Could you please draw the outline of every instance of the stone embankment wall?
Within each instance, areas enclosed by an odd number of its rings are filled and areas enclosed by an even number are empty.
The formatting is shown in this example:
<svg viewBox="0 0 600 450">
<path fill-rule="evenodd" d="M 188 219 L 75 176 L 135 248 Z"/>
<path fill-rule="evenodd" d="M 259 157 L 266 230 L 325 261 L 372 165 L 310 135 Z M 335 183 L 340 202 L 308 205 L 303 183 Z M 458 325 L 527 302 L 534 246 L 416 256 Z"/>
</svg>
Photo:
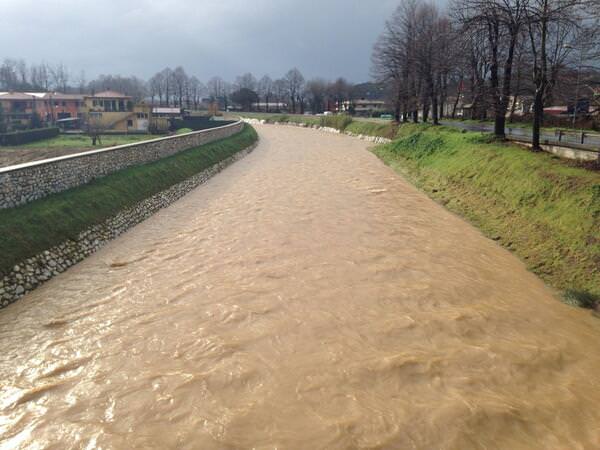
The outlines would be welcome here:
<svg viewBox="0 0 600 450">
<path fill-rule="evenodd" d="M 8 167 L 0 168 L 0 209 L 22 205 L 34 200 L 81 185 L 125 168 L 155 161 L 192 148 L 231 136 L 241 131 L 244 123 L 240 121 L 225 126 L 119 146 Z"/>
<path fill-rule="evenodd" d="M 343 134 L 378 144 L 383 144 L 391 142 L 391 140 L 387 138 L 377 136 L 363 135 L 345 131 L 341 131 L 335 128 L 316 125 L 310 125 L 305 123 L 285 122 L 274 122 L 273 125 L 281 125 L 294 126 L 302 128 L 309 128 L 336 134 Z M 265 124 L 268 123 L 264 120 L 249 118 L 242 118 L 243 121 L 251 125 Z"/>
<path fill-rule="evenodd" d="M 176 185 L 145 200 L 121 212 L 103 223 L 90 228 L 80 233 L 76 239 L 63 242 L 49 249 L 14 266 L 12 270 L 0 280 L 0 308 L 5 307 L 17 300 L 28 292 L 95 252 L 101 247 L 127 230 L 141 222 L 161 209 L 166 207 L 215 175 L 234 162 L 242 158 L 252 151 L 255 146 L 251 146 Z"/>
</svg>

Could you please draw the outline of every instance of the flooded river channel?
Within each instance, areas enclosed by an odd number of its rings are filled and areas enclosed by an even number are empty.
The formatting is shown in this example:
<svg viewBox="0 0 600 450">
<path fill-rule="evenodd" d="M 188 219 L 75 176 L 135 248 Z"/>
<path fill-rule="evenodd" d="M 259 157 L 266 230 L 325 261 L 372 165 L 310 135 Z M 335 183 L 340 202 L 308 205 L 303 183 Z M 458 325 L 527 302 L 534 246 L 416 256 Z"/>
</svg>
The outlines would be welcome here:
<svg viewBox="0 0 600 450">
<path fill-rule="evenodd" d="M 403 449 L 600 449 L 600 321 L 585 311 L 565 306 L 516 258 L 412 187 L 367 151 L 368 144 L 352 138 L 292 127 L 258 126 L 262 142 L 254 152 L 177 202 L 103 248 L 96 254 L 0 312 L 0 449 L 322 449 L 380 448 Z"/>
</svg>

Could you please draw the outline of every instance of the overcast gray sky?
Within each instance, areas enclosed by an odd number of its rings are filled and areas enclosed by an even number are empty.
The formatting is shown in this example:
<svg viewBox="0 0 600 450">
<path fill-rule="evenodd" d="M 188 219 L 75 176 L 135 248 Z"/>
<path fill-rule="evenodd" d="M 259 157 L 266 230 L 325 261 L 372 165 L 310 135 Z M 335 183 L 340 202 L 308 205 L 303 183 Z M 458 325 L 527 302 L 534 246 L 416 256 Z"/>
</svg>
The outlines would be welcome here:
<svg viewBox="0 0 600 450">
<path fill-rule="evenodd" d="M 74 74 L 84 69 L 88 80 L 100 74 L 136 75 L 146 79 L 164 67 L 182 65 L 191 74 L 205 80 L 215 74 L 230 80 L 248 70 L 259 77 L 266 73 L 277 78 L 295 65 L 308 77 L 320 76 L 332 79 L 341 75 L 355 82 L 369 80 L 371 48 L 387 20 L 400 0 L 107 0 L 0 0 L 0 57 L 24 58 L 28 63 L 45 61 L 49 63 L 64 62 Z"/>
</svg>

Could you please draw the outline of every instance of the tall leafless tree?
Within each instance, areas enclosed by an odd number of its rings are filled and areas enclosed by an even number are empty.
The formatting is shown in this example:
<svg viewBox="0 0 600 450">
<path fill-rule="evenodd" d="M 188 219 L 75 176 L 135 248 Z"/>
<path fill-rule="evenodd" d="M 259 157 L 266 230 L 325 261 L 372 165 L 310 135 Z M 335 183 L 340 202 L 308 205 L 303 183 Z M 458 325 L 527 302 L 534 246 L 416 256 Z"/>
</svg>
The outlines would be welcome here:
<svg viewBox="0 0 600 450">
<path fill-rule="evenodd" d="M 268 114 L 269 110 L 269 103 L 272 98 L 274 89 L 274 82 L 267 74 L 260 79 L 258 83 L 258 93 L 259 97 L 263 99 L 265 104 L 265 110 Z"/>
<path fill-rule="evenodd" d="M 305 81 L 303 76 L 297 68 L 294 68 L 287 72 L 284 78 L 287 85 L 287 91 L 291 104 L 291 111 L 296 114 L 297 111 L 297 107 L 300 94 L 304 86 Z"/>
<path fill-rule="evenodd" d="M 499 138 L 505 139 L 505 127 L 509 98 L 512 92 L 511 88 L 514 57 L 516 48 L 525 31 L 527 22 L 526 12 L 529 0 L 457 0 L 453 6 L 455 16 L 463 26 L 463 31 L 485 37 L 489 60 L 489 69 L 490 91 L 494 112 L 494 134 Z"/>
<path fill-rule="evenodd" d="M 582 4 L 580 0 L 529 0 L 526 10 L 531 57 L 533 64 L 532 76 L 534 85 L 532 150 L 540 151 L 540 132 L 543 120 L 544 108 L 544 103 L 556 80 L 558 69 L 566 59 L 573 48 L 572 46 L 580 18 L 578 9 Z M 578 100 L 576 97 L 574 108 L 578 108 Z"/>
</svg>

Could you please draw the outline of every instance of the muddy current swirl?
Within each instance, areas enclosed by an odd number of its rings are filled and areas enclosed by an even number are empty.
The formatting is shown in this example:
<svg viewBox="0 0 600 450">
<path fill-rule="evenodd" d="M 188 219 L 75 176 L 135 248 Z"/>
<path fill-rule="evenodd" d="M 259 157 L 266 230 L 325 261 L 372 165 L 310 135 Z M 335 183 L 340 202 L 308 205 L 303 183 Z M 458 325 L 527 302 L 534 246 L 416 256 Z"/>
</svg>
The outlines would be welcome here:
<svg viewBox="0 0 600 450">
<path fill-rule="evenodd" d="M 600 449 L 600 321 L 584 311 L 565 306 L 520 261 L 408 184 L 367 151 L 367 144 L 351 138 L 289 127 L 259 126 L 261 143 L 254 152 L 207 183 L 0 313 L 0 448 L 63 449 L 166 449 L 313 449 L 382 448 L 405 449 Z"/>
</svg>

